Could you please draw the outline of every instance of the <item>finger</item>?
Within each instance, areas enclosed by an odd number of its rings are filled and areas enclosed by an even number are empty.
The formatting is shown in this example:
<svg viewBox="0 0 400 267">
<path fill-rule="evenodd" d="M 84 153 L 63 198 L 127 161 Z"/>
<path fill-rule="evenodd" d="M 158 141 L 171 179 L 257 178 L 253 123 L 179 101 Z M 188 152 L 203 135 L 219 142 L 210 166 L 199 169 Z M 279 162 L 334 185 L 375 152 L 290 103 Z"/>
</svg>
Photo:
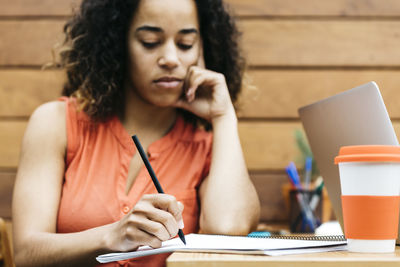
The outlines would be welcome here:
<svg viewBox="0 0 400 267">
<path fill-rule="evenodd" d="M 194 99 L 198 88 L 203 82 L 205 78 L 203 72 L 197 68 L 196 67 L 192 67 L 190 73 L 190 75 L 188 79 L 188 89 L 186 93 L 186 97 L 188 101 L 188 102 L 192 102 Z"/>
<path fill-rule="evenodd" d="M 160 240 L 160 241 L 164 241 L 170 239 L 172 236 L 163 224 L 157 221 L 154 221 L 146 217 L 135 214 L 132 214 L 130 218 L 129 217 L 128 227 L 133 233 L 137 232 L 134 229 L 136 228 L 149 234 L 154 236 Z"/>
<path fill-rule="evenodd" d="M 178 225 L 179 229 L 183 229 L 184 228 L 184 224 L 183 217 L 179 222 L 178 220 Z M 180 208 L 181 212 L 182 215 L 183 213 L 184 207 L 183 203 L 178 201 L 178 207 Z"/>
<path fill-rule="evenodd" d="M 169 233 L 169 237 L 168 239 L 174 236 L 178 233 L 179 227 L 177 226 L 179 226 L 178 222 L 172 214 L 166 211 L 159 209 L 153 208 L 147 215 L 148 219 L 162 224 L 168 232 Z"/>
<path fill-rule="evenodd" d="M 184 92 L 188 93 L 193 86 L 191 85 L 193 81 L 197 76 L 201 74 L 202 70 L 203 72 L 204 70 L 195 65 L 193 65 L 189 67 L 187 74 L 185 78 L 186 91 Z"/>
<path fill-rule="evenodd" d="M 164 210 L 172 214 L 176 220 L 177 221 L 179 221 L 182 217 L 181 210 L 179 209 L 177 201 L 175 197 L 171 195 L 165 194 L 155 194 L 151 195 L 147 195 L 143 197 L 148 201 L 151 202 L 154 207 L 157 208 Z"/>
<path fill-rule="evenodd" d="M 205 88 L 209 88 L 207 86 L 212 84 L 212 76 L 207 75 L 207 73 L 202 73 L 195 76 L 191 79 L 190 89 L 187 94 L 187 99 L 189 103 L 193 101 L 195 98 L 197 94 L 198 96 L 197 92 L 202 93 L 202 96 L 208 96 L 207 92 Z M 202 89 L 205 89 L 199 91 L 199 88 L 203 88 L 201 87 L 206 87 Z"/>
<path fill-rule="evenodd" d="M 184 83 L 183 86 L 185 95 L 187 94 L 190 88 L 189 85 L 190 87 L 190 77 L 192 76 L 193 72 L 193 66 L 189 66 L 188 70 L 187 71 L 186 75 L 184 79 Z"/>
<path fill-rule="evenodd" d="M 160 248 L 162 245 L 162 241 L 158 240 L 160 239 L 155 238 L 151 238 L 149 241 L 148 246 L 152 247 L 153 248 Z"/>
<path fill-rule="evenodd" d="M 177 222 L 175 218 L 172 214 L 167 211 L 154 207 L 153 202 L 152 195 L 150 195 L 145 197 L 146 201 L 139 201 L 135 206 L 131 214 L 133 215 L 140 216 L 144 217 L 152 221 L 160 223 L 164 225 L 170 235 L 170 237 L 175 236 L 178 230 Z"/>
</svg>

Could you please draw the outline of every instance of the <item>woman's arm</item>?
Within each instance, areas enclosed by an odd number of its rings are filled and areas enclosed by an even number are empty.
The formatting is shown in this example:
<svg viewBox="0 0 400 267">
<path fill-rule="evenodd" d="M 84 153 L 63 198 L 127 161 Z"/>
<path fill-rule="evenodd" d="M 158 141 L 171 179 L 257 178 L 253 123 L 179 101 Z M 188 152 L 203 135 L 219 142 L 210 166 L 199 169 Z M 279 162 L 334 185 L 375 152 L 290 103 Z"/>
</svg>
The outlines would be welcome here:
<svg viewBox="0 0 400 267">
<path fill-rule="evenodd" d="M 201 231 L 207 233 L 230 234 L 234 235 L 245 234 L 256 227 L 259 219 L 260 206 L 257 194 L 248 174 L 239 140 L 236 115 L 229 94 L 224 75 L 193 65 L 188 72 L 186 82 L 187 86 L 186 99 L 182 99 L 177 102 L 176 106 L 190 111 L 197 115 L 210 121 L 213 127 L 213 135 L 212 158 L 209 175 L 202 183 L 200 187 L 201 212 L 200 217 L 200 225 Z"/>
<path fill-rule="evenodd" d="M 55 235 L 57 217 L 65 166 L 64 162 L 66 145 L 65 102 L 53 102 L 41 106 L 32 115 L 23 140 L 21 155 L 13 197 L 13 221 L 15 256 L 15 260 L 18 266 L 50 266 L 69 261 L 69 266 L 90 259 L 94 264 L 94 257 L 104 245 L 99 231 L 87 231 L 76 234 Z"/>
<path fill-rule="evenodd" d="M 243 156 L 238 134 L 236 114 L 232 111 L 223 116 L 215 118 L 212 122 L 213 128 L 213 135 L 212 158 L 209 175 L 203 182 L 200 188 L 201 209 L 200 226 L 203 232 L 233 235 L 246 235 L 257 226 L 260 209 L 258 197 L 254 187 L 249 177 Z"/>
<path fill-rule="evenodd" d="M 165 194 L 145 195 L 125 217 L 114 223 L 75 233 L 62 234 L 56 233 L 56 224 L 65 168 L 64 162 L 66 147 L 65 104 L 61 102 L 52 102 L 39 107 L 32 116 L 29 123 L 23 140 L 21 156 L 13 197 L 13 220 L 15 259 L 17 266 L 91 266 L 97 264 L 95 257 L 104 252 L 133 250 L 141 245 L 160 246 L 162 241 L 170 238 L 176 235 L 178 231 L 178 223 L 181 219 L 182 205 L 173 197 Z"/>
</svg>

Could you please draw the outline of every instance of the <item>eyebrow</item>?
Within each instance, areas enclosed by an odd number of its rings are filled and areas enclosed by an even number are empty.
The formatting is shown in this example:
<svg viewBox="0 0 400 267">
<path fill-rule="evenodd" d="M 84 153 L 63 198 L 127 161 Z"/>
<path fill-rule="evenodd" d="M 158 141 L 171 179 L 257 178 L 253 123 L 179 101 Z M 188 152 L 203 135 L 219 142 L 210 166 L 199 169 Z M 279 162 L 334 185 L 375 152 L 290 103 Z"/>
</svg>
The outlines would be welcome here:
<svg viewBox="0 0 400 267">
<path fill-rule="evenodd" d="M 183 29 L 178 32 L 181 34 L 188 34 L 193 33 L 197 34 L 198 32 L 198 30 L 194 28 L 190 28 L 186 29 Z"/>
<path fill-rule="evenodd" d="M 144 25 L 137 28 L 135 32 L 137 33 L 141 31 L 148 31 L 157 33 L 161 33 L 164 32 L 162 28 L 153 26 Z M 198 30 L 194 28 L 189 28 L 185 29 L 181 29 L 179 32 L 179 34 L 189 34 L 193 33 L 197 34 L 198 32 Z"/>
<path fill-rule="evenodd" d="M 136 33 L 141 31 L 145 31 L 158 32 L 156 33 L 160 32 L 164 32 L 163 31 L 161 28 L 153 26 L 144 25 L 144 26 L 139 27 L 136 29 Z"/>
</svg>

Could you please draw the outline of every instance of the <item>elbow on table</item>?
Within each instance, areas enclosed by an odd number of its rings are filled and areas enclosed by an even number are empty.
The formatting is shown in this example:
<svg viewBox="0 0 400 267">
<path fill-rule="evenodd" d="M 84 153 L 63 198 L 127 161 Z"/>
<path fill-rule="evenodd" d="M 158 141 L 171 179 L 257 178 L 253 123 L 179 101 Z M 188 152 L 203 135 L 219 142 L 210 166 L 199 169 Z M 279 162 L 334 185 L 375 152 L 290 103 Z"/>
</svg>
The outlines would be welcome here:
<svg viewBox="0 0 400 267">
<path fill-rule="evenodd" d="M 210 212 L 206 212 L 210 210 L 205 209 L 205 211 L 200 214 L 200 233 L 212 234 L 231 235 L 246 235 L 252 231 L 256 230 L 260 217 L 260 204 L 257 197 L 254 201 L 247 201 L 248 204 L 236 209 L 228 210 L 223 207 L 216 211 Z"/>
<path fill-rule="evenodd" d="M 14 258 L 15 266 L 20 267 L 27 267 L 40 266 L 35 261 L 35 257 L 36 253 L 32 250 L 33 243 L 30 238 L 26 238 L 26 240 L 24 241 L 14 242 Z"/>
<path fill-rule="evenodd" d="M 209 223 L 205 222 L 201 224 L 201 228 L 200 232 L 206 234 L 232 235 L 246 235 L 255 229 L 257 225 L 258 221 L 258 216 L 257 219 L 251 220 L 245 220 L 236 218 L 230 219 L 231 218 L 218 221 L 218 223 Z"/>
<path fill-rule="evenodd" d="M 32 266 L 27 259 L 28 251 L 21 249 L 14 249 L 14 259 L 15 265 L 19 267 Z"/>
</svg>

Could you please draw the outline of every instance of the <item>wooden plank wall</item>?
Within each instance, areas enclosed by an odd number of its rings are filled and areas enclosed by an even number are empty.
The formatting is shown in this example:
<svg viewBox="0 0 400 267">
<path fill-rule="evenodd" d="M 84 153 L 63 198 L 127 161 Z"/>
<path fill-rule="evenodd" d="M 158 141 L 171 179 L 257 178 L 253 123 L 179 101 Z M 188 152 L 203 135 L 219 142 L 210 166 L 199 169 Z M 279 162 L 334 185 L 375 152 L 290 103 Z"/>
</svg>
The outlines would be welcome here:
<svg viewBox="0 0 400 267">
<path fill-rule="evenodd" d="M 287 219 L 280 191 L 281 185 L 287 181 L 283 170 L 288 161 L 295 160 L 299 155 L 294 139 L 294 130 L 302 128 L 297 115 L 298 107 L 340 92 L 374 79 L 380 85 L 382 94 L 398 134 L 400 129 L 399 85 L 400 81 L 400 2 L 396 0 L 341 0 L 329 1 L 305 0 L 226 0 L 238 18 L 240 28 L 243 33 L 243 48 L 248 61 L 247 75 L 257 89 L 244 91 L 240 113 L 240 134 L 247 163 L 262 200 L 262 221 L 283 221 Z M 0 211 L 0 216 L 10 218 L 10 199 L 18 161 L 21 140 L 28 119 L 35 107 L 47 101 L 55 99 L 60 94 L 63 77 L 62 72 L 55 70 L 42 71 L 41 66 L 52 59 L 51 48 L 62 39 L 62 26 L 79 0 L 20 0 L 1 0 L 0 5 Z"/>
</svg>

